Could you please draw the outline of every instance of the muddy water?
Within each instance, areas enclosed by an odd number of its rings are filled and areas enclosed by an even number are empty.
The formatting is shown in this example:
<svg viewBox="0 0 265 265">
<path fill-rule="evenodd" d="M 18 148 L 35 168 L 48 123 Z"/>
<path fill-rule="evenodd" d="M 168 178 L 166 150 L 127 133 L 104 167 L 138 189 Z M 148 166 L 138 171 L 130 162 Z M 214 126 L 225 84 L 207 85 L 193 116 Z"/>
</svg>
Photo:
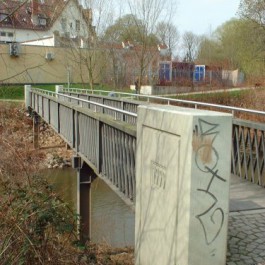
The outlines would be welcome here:
<svg viewBox="0 0 265 265">
<path fill-rule="evenodd" d="M 98 178 L 92 183 L 92 241 L 96 243 L 105 242 L 115 247 L 134 246 L 134 213 L 105 183 L 105 182 Z M 56 190 L 66 202 L 68 202 L 73 209 L 76 210 L 76 172 L 72 169 L 55 169 L 45 172 L 50 180 L 54 185 Z"/>
</svg>

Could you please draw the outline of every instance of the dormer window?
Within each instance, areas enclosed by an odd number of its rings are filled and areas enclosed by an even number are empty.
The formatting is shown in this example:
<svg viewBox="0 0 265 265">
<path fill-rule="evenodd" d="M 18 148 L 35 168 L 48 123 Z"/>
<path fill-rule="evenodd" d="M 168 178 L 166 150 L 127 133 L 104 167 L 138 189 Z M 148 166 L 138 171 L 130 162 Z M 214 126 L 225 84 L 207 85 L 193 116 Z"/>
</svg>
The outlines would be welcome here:
<svg viewBox="0 0 265 265">
<path fill-rule="evenodd" d="M 0 13 L 0 22 L 6 24 L 11 24 L 12 23 L 10 17 L 9 18 L 8 14 L 2 13 Z"/>
<path fill-rule="evenodd" d="M 5 20 L 7 19 L 8 15 L 3 13 L 0 13 L 0 21 Z"/>
<path fill-rule="evenodd" d="M 47 22 L 47 19 L 45 18 L 39 18 L 39 25 L 44 26 L 46 26 Z"/>
<path fill-rule="evenodd" d="M 80 31 L 80 20 L 76 20 L 76 31 Z"/>
</svg>

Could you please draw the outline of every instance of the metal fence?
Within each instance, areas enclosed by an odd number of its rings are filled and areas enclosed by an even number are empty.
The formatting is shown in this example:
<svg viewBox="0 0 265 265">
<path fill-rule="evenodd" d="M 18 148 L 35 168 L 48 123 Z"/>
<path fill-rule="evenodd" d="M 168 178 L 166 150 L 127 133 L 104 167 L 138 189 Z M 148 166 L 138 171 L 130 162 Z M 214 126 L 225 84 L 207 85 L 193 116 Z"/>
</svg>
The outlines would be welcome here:
<svg viewBox="0 0 265 265">
<path fill-rule="evenodd" d="M 133 201 L 135 197 L 135 164 L 136 142 L 136 126 L 125 123 L 122 119 L 118 120 L 117 116 L 136 119 L 136 114 L 125 111 L 108 106 L 104 106 L 100 103 L 92 102 L 82 99 L 75 98 L 46 91 L 36 90 L 31 90 L 31 107 L 36 112 L 48 123 L 54 128 L 69 145 L 95 172 L 99 176 L 107 180 L 115 189 L 119 191 L 120 195 Z M 109 116 L 110 114 L 106 115 L 105 111 L 111 113 L 116 119 Z M 91 104 L 91 109 L 87 108 L 87 104 Z M 97 113 L 93 110 L 96 105 Z"/>
<path fill-rule="evenodd" d="M 51 94 L 56 97 L 65 102 L 70 102 L 91 110 L 112 116 L 117 121 L 123 122 L 135 125 L 137 117 L 137 106 L 140 104 L 148 104 L 154 102 L 165 104 L 172 104 L 188 107 L 208 109 L 229 112 L 234 115 L 233 123 L 231 172 L 241 178 L 252 182 L 264 187 L 265 185 L 265 146 L 264 137 L 265 127 L 264 123 L 255 122 L 250 120 L 243 120 L 235 118 L 237 113 L 246 113 L 254 116 L 265 117 L 265 112 L 261 111 L 226 106 L 214 104 L 152 96 L 142 95 L 135 95 L 128 93 L 117 93 L 117 97 L 108 97 L 106 91 L 93 91 L 93 95 L 88 93 L 91 91 L 75 89 L 71 89 L 62 91 L 66 94 Z M 121 130 L 118 132 L 114 132 L 104 124 L 103 130 L 105 134 L 104 147 L 104 153 L 101 154 L 104 162 L 104 167 L 102 164 L 102 169 L 115 183 L 122 187 L 124 193 L 128 189 L 123 187 L 124 183 L 134 187 L 134 181 L 134 175 L 132 175 L 134 162 L 130 162 L 128 159 L 135 159 L 135 145 L 136 133 L 133 139 L 127 140 L 127 133 Z M 51 123 L 55 129 L 57 120 L 56 107 L 56 103 L 50 103 L 51 107 L 50 111 L 55 114 L 47 114 L 45 107 L 48 99 L 44 100 L 44 104 L 40 104 L 36 94 L 33 94 L 34 102 L 38 102 L 38 107 L 34 107 L 39 110 L 44 109 L 44 115 L 51 117 Z M 127 162 L 125 163 L 127 170 L 125 173 L 118 166 L 120 161 L 124 161 L 125 157 Z M 110 154 L 115 158 L 117 163 L 110 166 L 107 161 Z M 130 181 L 121 180 L 120 177 L 124 174 L 129 177 Z M 42 91 L 36 91 L 36 93 L 42 93 Z M 113 139 L 110 143 L 108 138 Z M 129 95 L 133 100 L 128 99 Z M 70 115 L 66 114 L 69 120 Z M 129 197 L 132 197 L 130 190 Z M 61 123 L 65 123 L 62 118 Z M 108 131 L 108 137 L 105 135 Z M 113 171 L 109 170 L 113 167 Z"/>
</svg>

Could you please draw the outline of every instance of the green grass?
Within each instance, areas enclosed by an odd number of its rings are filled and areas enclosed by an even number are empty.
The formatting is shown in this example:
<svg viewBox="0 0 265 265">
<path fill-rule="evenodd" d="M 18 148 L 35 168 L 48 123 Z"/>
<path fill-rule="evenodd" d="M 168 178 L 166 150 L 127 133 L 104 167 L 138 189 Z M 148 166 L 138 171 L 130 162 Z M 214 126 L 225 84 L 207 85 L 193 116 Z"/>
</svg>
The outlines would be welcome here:
<svg viewBox="0 0 265 265">
<path fill-rule="evenodd" d="M 6 86 L 0 86 L 0 99 L 11 99 L 20 100 L 24 99 L 24 87 L 22 86 L 17 85 L 15 86 L 8 86 L 4 85 Z"/>
<path fill-rule="evenodd" d="M 0 99 L 9 100 L 9 99 L 14 100 L 23 100 L 24 98 L 24 86 L 22 85 L 0 85 Z M 95 85 L 93 90 L 117 91 L 115 92 L 126 92 L 131 93 L 130 89 L 128 88 L 127 88 L 123 90 L 116 90 L 109 86 L 101 85 Z M 55 84 L 40 84 L 42 85 L 36 84 L 38 85 L 32 85 L 32 87 L 37 88 L 43 89 L 51 91 L 55 91 Z M 91 89 L 90 88 L 88 84 L 71 84 L 71 88 Z M 66 84 L 64 84 L 64 87 L 66 88 L 69 86 Z"/>
</svg>

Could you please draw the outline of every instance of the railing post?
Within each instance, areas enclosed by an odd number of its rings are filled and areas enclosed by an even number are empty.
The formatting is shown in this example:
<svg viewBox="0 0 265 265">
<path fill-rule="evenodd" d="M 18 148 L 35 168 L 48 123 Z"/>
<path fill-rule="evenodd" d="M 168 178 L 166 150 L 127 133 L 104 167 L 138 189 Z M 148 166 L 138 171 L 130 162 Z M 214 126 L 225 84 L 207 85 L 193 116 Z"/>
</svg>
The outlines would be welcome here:
<svg viewBox="0 0 265 265">
<path fill-rule="evenodd" d="M 51 102 L 49 98 L 48 100 L 48 122 L 50 125 L 51 121 Z"/>
<path fill-rule="evenodd" d="M 75 122 L 75 110 L 73 109 L 72 108 L 71 115 L 72 131 L 72 148 L 75 149 L 76 145 L 75 130 L 76 123 Z"/>
<path fill-rule="evenodd" d="M 100 174 L 102 170 L 102 122 L 99 120 L 97 120 L 97 133 L 98 131 L 97 136 L 97 165 L 98 173 Z"/>
<path fill-rule="evenodd" d="M 77 154 L 79 151 L 79 115 L 78 111 L 75 111 L 75 130 L 74 128 L 75 134 L 75 150 Z"/>
<path fill-rule="evenodd" d="M 28 109 L 28 107 L 32 107 L 31 104 L 32 106 L 32 101 L 31 97 L 32 97 L 31 89 L 31 85 L 25 85 L 24 88 L 25 105 L 26 109 Z"/>
<path fill-rule="evenodd" d="M 125 121 L 125 116 L 123 112 L 121 115 L 121 121 Z M 121 105 L 121 109 L 124 110 L 124 106 L 125 106 L 124 102 L 122 99 Z"/>
<path fill-rule="evenodd" d="M 64 86 L 62 85 L 56 85 L 55 87 L 55 91 L 56 93 L 60 93 L 64 88 Z M 55 96 L 58 98 L 58 95 Z"/>
<path fill-rule="evenodd" d="M 60 105 L 61 104 L 57 103 L 57 107 L 58 107 L 57 111 L 58 115 L 57 113 L 58 117 L 58 122 L 57 120 L 58 124 L 57 122 L 58 133 L 60 133 Z"/>
</svg>

